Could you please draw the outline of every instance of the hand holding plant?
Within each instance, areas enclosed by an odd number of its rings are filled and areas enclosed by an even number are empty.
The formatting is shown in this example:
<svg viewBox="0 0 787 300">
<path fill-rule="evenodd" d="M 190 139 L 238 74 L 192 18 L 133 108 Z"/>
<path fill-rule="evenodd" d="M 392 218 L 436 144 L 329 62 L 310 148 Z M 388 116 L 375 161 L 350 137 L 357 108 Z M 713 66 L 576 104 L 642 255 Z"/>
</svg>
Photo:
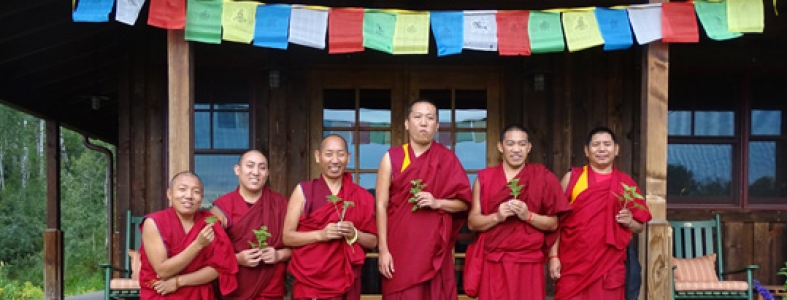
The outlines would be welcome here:
<svg viewBox="0 0 787 300">
<path fill-rule="evenodd" d="M 422 191 L 426 186 L 426 184 L 422 184 L 422 179 L 411 180 L 412 187 L 410 190 L 410 194 L 413 196 L 407 200 L 410 203 L 414 203 L 412 210 L 413 212 L 419 209 L 420 208 L 417 203 L 418 201 L 416 195 Z"/>
<path fill-rule="evenodd" d="M 518 184 L 519 180 L 520 179 L 516 178 L 510 181 L 507 186 L 511 191 L 510 195 L 516 200 L 521 193 L 521 189 L 524 187 L 523 186 Z"/>
<path fill-rule="evenodd" d="M 339 216 L 339 221 L 337 225 L 343 222 L 347 211 L 349 207 L 353 207 L 355 202 L 345 200 L 337 196 L 333 195 L 326 196 L 327 200 L 333 204 L 336 211 Z M 342 211 L 343 212 L 339 213 L 338 208 L 338 203 L 343 202 L 342 207 Z M 353 240 L 344 238 L 348 245 L 352 245 Z"/>
</svg>

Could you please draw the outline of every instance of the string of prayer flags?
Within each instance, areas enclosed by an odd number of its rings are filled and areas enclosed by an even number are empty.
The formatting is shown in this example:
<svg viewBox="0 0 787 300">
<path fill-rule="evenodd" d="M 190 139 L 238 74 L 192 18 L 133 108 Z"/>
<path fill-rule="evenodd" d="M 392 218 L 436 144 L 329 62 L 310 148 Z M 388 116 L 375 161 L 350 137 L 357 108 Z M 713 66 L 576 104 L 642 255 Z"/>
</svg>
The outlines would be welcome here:
<svg viewBox="0 0 787 300">
<path fill-rule="evenodd" d="M 144 5 L 145 0 L 117 0 L 117 6 L 115 16 L 115 20 L 122 23 L 133 26 L 138 18 L 139 13 Z"/>
<path fill-rule="evenodd" d="M 256 8 L 254 36 L 254 46 L 278 49 L 287 49 L 288 45 L 288 32 L 290 25 L 291 5 L 270 4 L 268 5 L 260 5 Z"/>
<path fill-rule="evenodd" d="M 300 45 L 320 49 L 325 49 L 325 43 L 327 28 L 328 9 L 324 7 L 304 6 L 292 6 L 291 13 L 289 31 L 289 42 Z"/>
<path fill-rule="evenodd" d="M 245 1 L 228 1 L 224 3 L 222 11 L 222 26 L 223 30 L 222 39 L 224 40 L 248 44 L 253 40 L 255 27 L 256 11 L 258 4 L 257 2 Z"/>
<path fill-rule="evenodd" d="M 497 51 L 498 44 L 497 35 L 497 25 L 495 16 L 496 11 L 493 10 L 489 11 L 464 11 L 464 21 L 463 19 L 464 37 L 463 48 L 467 49 L 483 51 Z"/>
<path fill-rule="evenodd" d="M 662 4 L 662 41 L 669 43 L 695 43 L 699 42 L 698 26 L 695 18 L 694 5 L 690 2 L 666 2 Z"/>
<path fill-rule="evenodd" d="M 649 4 L 647 5 L 639 5 L 630 7 L 627 9 L 631 25 L 636 39 L 639 45 L 647 44 L 662 38 L 661 25 L 661 4 Z"/>
<path fill-rule="evenodd" d="M 633 39 L 629 23 L 628 14 L 626 10 L 622 9 L 595 8 L 595 13 L 604 42 L 604 50 L 607 51 L 629 49 L 633 44 Z"/>
<path fill-rule="evenodd" d="M 727 7 L 726 2 L 718 2 L 694 1 L 695 10 L 706 33 L 709 38 L 714 40 L 721 41 L 741 37 L 743 33 L 732 32 L 728 31 L 727 13 Z"/>
<path fill-rule="evenodd" d="M 528 35 L 528 31 L 529 11 L 499 11 L 496 15 L 498 43 L 498 51 L 501 56 L 513 56 L 520 55 L 527 56 L 531 54 L 530 43 Z"/>
<path fill-rule="evenodd" d="M 572 10 L 563 12 L 562 18 L 565 35 L 568 46 L 569 52 L 573 52 L 597 46 L 604 44 L 604 40 L 601 35 L 595 15 L 594 10 L 592 9 Z"/>
<path fill-rule="evenodd" d="M 185 39 L 191 41 L 196 41 L 206 43 L 221 44 L 221 30 L 222 12 L 223 0 L 188 0 L 186 24 L 185 27 Z"/>
<path fill-rule="evenodd" d="M 393 40 L 395 32 L 397 19 L 397 15 L 391 12 L 380 10 L 366 10 L 364 15 L 363 30 L 363 43 L 364 47 L 392 54 L 393 52 Z"/>
<path fill-rule="evenodd" d="M 395 28 L 393 37 L 392 54 L 428 54 L 429 44 L 429 12 L 399 12 L 397 15 Z"/>
<path fill-rule="evenodd" d="M 148 25 L 165 29 L 184 29 L 186 22 L 186 9 L 185 0 L 150 0 L 148 21 Z"/>
<path fill-rule="evenodd" d="M 528 33 L 530 41 L 530 45 L 532 53 L 538 53 L 561 52 L 565 49 L 565 46 L 560 13 L 556 12 L 549 12 L 531 11 L 528 20 Z"/>
<path fill-rule="evenodd" d="M 762 0 L 727 0 L 728 31 L 735 32 L 762 33 L 764 29 L 764 9 Z"/>
<path fill-rule="evenodd" d="M 464 13 L 460 11 L 445 11 L 443 12 L 431 12 L 430 17 L 431 27 L 433 35 L 434 35 L 439 57 L 456 54 L 460 54 L 462 52 L 463 44 L 464 29 L 463 25 Z"/>
<path fill-rule="evenodd" d="M 334 8 L 329 11 L 328 22 L 328 46 L 330 54 L 360 52 L 364 51 L 363 40 L 363 31 L 364 9 L 360 8 Z"/>
<path fill-rule="evenodd" d="M 73 13 L 72 16 L 74 22 L 108 22 L 109 16 L 112 10 L 114 4 L 114 0 L 79 0 Z"/>
</svg>

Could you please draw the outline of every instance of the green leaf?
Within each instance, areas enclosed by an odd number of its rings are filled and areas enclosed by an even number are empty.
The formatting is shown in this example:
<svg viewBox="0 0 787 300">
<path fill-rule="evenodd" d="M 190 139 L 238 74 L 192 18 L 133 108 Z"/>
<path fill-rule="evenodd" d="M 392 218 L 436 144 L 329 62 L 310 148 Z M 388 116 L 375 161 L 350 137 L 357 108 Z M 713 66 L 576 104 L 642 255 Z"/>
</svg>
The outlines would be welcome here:
<svg viewBox="0 0 787 300">
<path fill-rule="evenodd" d="M 414 205 L 412 208 L 412 210 L 413 212 L 417 210 L 418 210 L 418 206 Z"/>
<path fill-rule="evenodd" d="M 409 198 L 408 201 L 409 203 L 413 203 L 417 202 L 417 198 L 413 197 L 411 198 Z"/>
<path fill-rule="evenodd" d="M 205 219 L 205 222 L 211 225 L 212 225 L 219 219 L 215 216 L 210 216 Z"/>
<path fill-rule="evenodd" d="M 334 204 L 336 204 L 341 201 L 342 201 L 342 199 L 335 195 L 328 195 L 326 197 L 328 201 Z"/>
</svg>

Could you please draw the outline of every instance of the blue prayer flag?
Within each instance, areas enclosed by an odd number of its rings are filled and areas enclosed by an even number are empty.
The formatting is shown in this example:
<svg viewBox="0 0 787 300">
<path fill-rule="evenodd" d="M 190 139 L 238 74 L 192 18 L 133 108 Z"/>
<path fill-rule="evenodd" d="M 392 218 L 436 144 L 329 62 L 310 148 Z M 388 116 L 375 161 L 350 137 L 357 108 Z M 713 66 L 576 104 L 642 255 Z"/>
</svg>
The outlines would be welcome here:
<svg viewBox="0 0 787 300">
<path fill-rule="evenodd" d="M 596 8 L 595 13 L 602 36 L 605 42 L 603 50 L 607 51 L 629 49 L 633 44 L 633 39 L 627 12 L 625 9 L 618 9 Z"/>
<path fill-rule="evenodd" d="M 291 5 L 270 4 L 268 5 L 261 5 L 257 7 L 255 28 L 253 45 L 261 47 L 265 47 L 279 49 L 287 49 L 288 45 L 288 40 L 289 24 L 291 12 Z"/>
<path fill-rule="evenodd" d="M 442 12 L 431 12 L 430 20 L 431 26 L 435 39 L 438 50 L 438 56 L 443 56 L 455 54 L 460 54 L 462 51 L 464 39 L 463 25 L 464 17 L 464 12 L 458 11 L 446 11 Z"/>
<path fill-rule="evenodd" d="M 75 10 L 72 15 L 73 21 L 76 22 L 108 22 L 110 14 L 114 4 L 114 0 L 79 0 Z"/>
</svg>

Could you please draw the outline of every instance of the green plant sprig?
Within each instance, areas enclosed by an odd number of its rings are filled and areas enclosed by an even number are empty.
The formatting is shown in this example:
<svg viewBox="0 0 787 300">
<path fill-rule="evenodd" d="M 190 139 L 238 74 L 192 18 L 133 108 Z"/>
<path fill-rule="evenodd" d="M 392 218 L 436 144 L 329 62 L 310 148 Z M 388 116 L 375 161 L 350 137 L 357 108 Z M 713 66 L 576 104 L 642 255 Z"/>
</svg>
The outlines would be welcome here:
<svg viewBox="0 0 787 300">
<path fill-rule="evenodd" d="M 218 219 L 216 216 L 210 216 L 205 219 L 205 222 L 211 225 L 212 225 L 219 220 Z"/>
<path fill-rule="evenodd" d="M 524 187 L 523 186 L 518 184 L 519 180 L 520 179 L 516 178 L 510 181 L 507 186 L 511 191 L 510 195 L 516 200 L 521 193 L 521 189 Z"/>
<path fill-rule="evenodd" d="M 354 202 L 345 200 L 335 195 L 330 195 L 326 196 L 327 200 L 333 204 L 338 216 L 340 217 L 339 222 L 343 222 L 343 220 L 346 214 L 347 209 L 352 206 L 354 206 Z M 338 209 L 338 204 L 339 202 L 343 202 L 341 214 Z"/>
<path fill-rule="evenodd" d="M 629 206 L 643 210 L 647 210 L 646 207 L 636 202 L 635 199 L 640 199 L 644 200 L 643 196 L 637 192 L 636 186 L 630 186 L 624 183 L 620 183 L 623 187 L 624 190 L 621 196 L 614 193 L 612 194 L 622 203 L 622 207 L 629 210 Z"/>
<path fill-rule="evenodd" d="M 253 248 L 263 249 L 268 247 L 268 243 L 266 242 L 267 238 L 271 236 L 271 235 L 268 231 L 268 230 L 267 226 L 262 225 L 258 230 L 251 230 L 254 234 L 257 241 L 257 244 L 251 241 L 249 241 L 250 246 Z"/>
<path fill-rule="evenodd" d="M 412 210 L 413 212 L 419 209 L 420 208 L 417 204 L 418 200 L 415 196 L 422 191 L 426 186 L 426 183 L 422 184 L 422 179 L 417 179 L 411 181 L 412 186 L 410 190 L 410 194 L 413 196 L 407 200 L 410 203 L 414 203 Z"/>
</svg>

